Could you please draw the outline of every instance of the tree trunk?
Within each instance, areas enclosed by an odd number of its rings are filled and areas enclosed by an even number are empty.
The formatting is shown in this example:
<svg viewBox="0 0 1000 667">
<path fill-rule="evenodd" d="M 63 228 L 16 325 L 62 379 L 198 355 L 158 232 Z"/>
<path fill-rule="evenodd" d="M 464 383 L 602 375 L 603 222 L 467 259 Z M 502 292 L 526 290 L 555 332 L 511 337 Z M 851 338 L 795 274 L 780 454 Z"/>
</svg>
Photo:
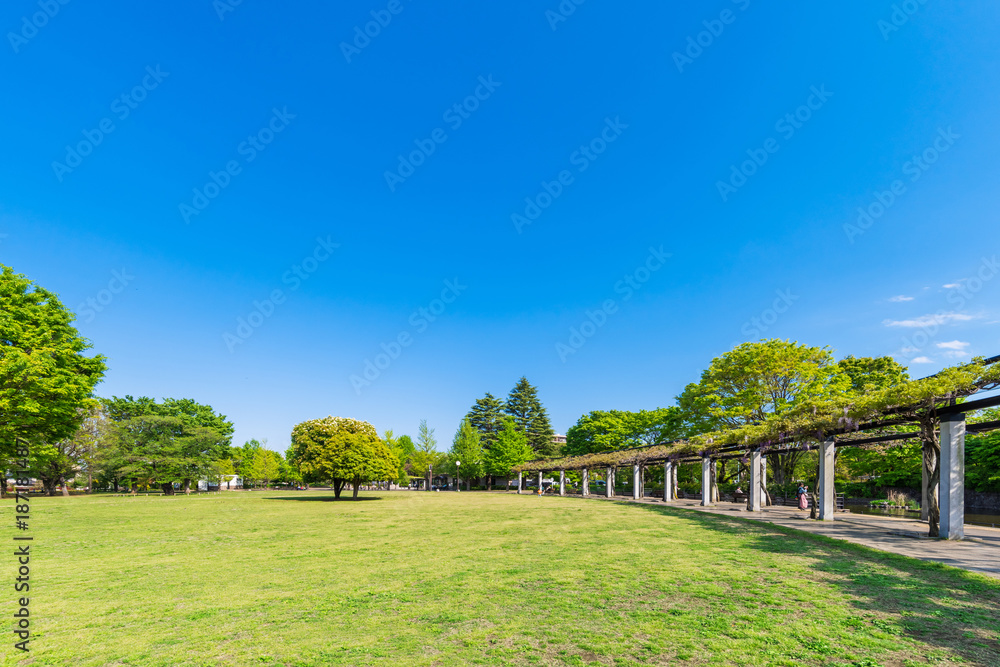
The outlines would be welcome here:
<svg viewBox="0 0 1000 667">
<path fill-rule="evenodd" d="M 191 491 L 190 486 L 190 482 L 191 482 L 190 478 L 185 478 L 183 484 L 183 486 L 185 494 L 189 495 Z"/>
<path fill-rule="evenodd" d="M 710 495 L 709 501 L 713 503 L 719 502 L 719 493 L 717 479 L 717 465 L 715 461 L 710 464 L 710 487 L 709 491 Z"/>
<path fill-rule="evenodd" d="M 335 499 L 339 500 L 344 486 L 347 480 L 339 479 L 334 479 L 334 485 Z"/>
<path fill-rule="evenodd" d="M 466 483 L 467 491 L 470 492 L 471 492 L 471 478 L 469 478 L 467 477 Z"/>
<path fill-rule="evenodd" d="M 361 485 L 361 480 L 356 478 L 353 482 L 353 499 L 357 501 L 359 489 Z"/>
<path fill-rule="evenodd" d="M 940 443 L 938 433 L 938 420 L 931 418 L 921 420 L 920 425 L 923 443 L 922 452 L 923 464 L 928 476 L 928 507 L 929 537 L 940 537 L 939 523 L 940 517 L 939 495 L 940 475 Z"/>
<path fill-rule="evenodd" d="M 68 484 L 65 479 L 62 479 L 62 493 L 63 497 L 69 497 L 70 495 L 68 487 Z"/>
<path fill-rule="evenodd" d="M 172 482 L 161 483 L 161 488 L 164 495 L 170 496 L 174 496 L 174 491 Z"/>
</svg>

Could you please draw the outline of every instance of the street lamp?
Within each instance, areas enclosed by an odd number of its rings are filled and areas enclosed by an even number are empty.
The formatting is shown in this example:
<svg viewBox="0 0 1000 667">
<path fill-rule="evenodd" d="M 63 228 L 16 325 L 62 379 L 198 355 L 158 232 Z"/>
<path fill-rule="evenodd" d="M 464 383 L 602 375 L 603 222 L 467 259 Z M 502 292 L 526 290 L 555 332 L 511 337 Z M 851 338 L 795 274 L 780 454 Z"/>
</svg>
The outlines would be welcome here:
<svg viewBox="0 0 1000 667">
<path fill-rule="evenodd" d="M 460 461 L 456 461 L 456 492 L 460 492 L 460 467 L 461 463 Z"/>
</svg>

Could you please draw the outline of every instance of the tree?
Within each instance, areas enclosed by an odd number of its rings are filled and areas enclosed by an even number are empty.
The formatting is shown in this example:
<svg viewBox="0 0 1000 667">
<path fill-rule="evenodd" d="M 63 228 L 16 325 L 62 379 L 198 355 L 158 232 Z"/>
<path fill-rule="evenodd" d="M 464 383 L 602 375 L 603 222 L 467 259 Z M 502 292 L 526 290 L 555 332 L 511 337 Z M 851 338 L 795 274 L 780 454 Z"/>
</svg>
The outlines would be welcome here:
<svg viewBox="0 0 1000 667">
<path fill-rule="evenodd" d="M 468 419 L 463 419 L 454 437 L 452 446 L 448 456 L 449 467 L 460 477 L 464 475 L 468 490 L 471 486 L 471 479 L 483 476 L 484 472 L 484 453 L 479 432 L 472 426 Z M 461 464 L 456 466 L 456 462 Z"/>
<path fill-rule="evenodd" d="M 753 343 L 745 343 L 714 359 L 699 381 L 688 385 L 677 399 L 685 417 L 686 436 L 761 422 L 772 414 L 781 414 L 802 401 L 823 398 L 846 391 L 850 381 L 835 363 L 829 348 L 809 347 L 794 342 L 772 339 Z M 776 484 L 783 484 L 791 479 L 801 451 L 772 454 Z"/>
<path fill-rule="evenodd" d="M 850 355 L 837 362 L 838 371 L 849 379 L 850 385 L 850 390 L 859 395 L 863 395 L 875 391 L 897 386 L 910 379 L 907 368 L 888 356 L 878 357 L 856 357 Z"/>
<path fill-rule="evenodd" d="M 89 358 L 83 354 L 91 346 L 71 324 L 74 317 L 52 293 L 36 285 L 7 266 L 0 265 L 0 469 L 6 470 L 8 461 L 18 445 L 59 442 L 73 436 L 92 404 L 93 389 L 106 371 L 105 358 L 99 354 Z M 0 484 L 1 496 L 7 484 Z"/>
<path fill-rule="evenodd" d="M 250 468 L 252 479 L 261 481 L 266 490 L 271 482 L 280 475 L 281 468 L 281 456 L 276 452 L 260 447 L 254 451 Z"/>
<path fill-rule="evenodd" d="M 551 427 L 547 413 L 537 396 L 537 389 L 528 382 L 526 378 L 522 377 L 511 391 L 504 406 L 504 413 L 514 418 L 519 428 L 526 434 L 529 443 L 538 456 L 542 457 L 553 456 L 559 453 L 558 447 L 553 441 L 554 432 Z"/>
<path fill-rule="evenodd" d="M 434 436 L 434 429 L 428 427 L 426 420 L 421 420 L 418 430 L 418 437 L 416 445 L 416 449 L 411 459 L 412 468 L 415 474 L 424 477 L 427 473 L 428 467 L 432 467 L 439 460 L 440 456 L 436 449 L 437 442 Z"/>
<path fill-rule="evenodd" d="M 339 417 L 328 417 L 304 422 L 295 426 L 292 432 L 292 459 L 304 477 L 314 475 L 333 481 L 335 497 L 339 499 L 343 487 L 348 483 L 353 484 L 353 498 L 357 498 L 360 485 L 370 481 L 391 479 L 398 470 L 399 461 L 381 439 L 372 425 L 363 421 Z"/>
<path fill-rule="evenodd" d="M 98 449 L 106 445 L 109 422 L 96 404 L 85 415 L 80 426 L 72 437 L 53 443 L 38 443 L 31 448 L 30 465 L 31 474 L 41 481 L 47 495 L 54 495 L 56 487 L 63 485 L 63 495 L 69 495 L 67 483 L 78 474 L 86 470 L 88 474 L 88 493 L 92 486 L 92 474 L 97 456 Z"/>
<path fill-rule="evenodd" d="M 174 495 L 173 484 L 181 475 L 185 462 L 185 454 L 181 439 L 184 433 L 184 425 L 179 418 L 146 415 L 131 418 L 116 425 L 117 444 L 123 462 L 121 474 L 132 481 L 133 494 L 138 485 L 160 485 L 165 495 Z"/>
<path fill-rule="evenodd" d="M 503 476 L 507 479 L 507 488 L 510 489 L 510 477 L 512 468 L 533 459 L 535 454 L 527 439 L 527 435 L 522 431 L 511 416 L 504 419 L 503 428 L 498 434 L 493 447 L 484 453 L 484 467 L 489 474 Z"/>
<path fill-rule="evenodd" d="M 383 441 L 389 449 L 396 457 L 399 462 L 399 466 L 394 481 L 400 486 L 409 484 L 409 476 L 406 469 L 412 450 L 412 442 L 408 436 L 395 437 L 393 432 L 390 428 L 383 433 Z M 404 437 L 407 441 L 408 447 L 404 447 L 402 443 Z"/>
<path fill-rule="evenodd" d="M 211 474 L 210 478 L 218 483 L 220 492 L 222 489 L 222 485 L 226 484 L 227 489 L 230 488 L 230 480 L 232 476 L 236 474 L 233 460 L 228 458 L 222 458 L 211 463 Z"/>
<path fill-rule="evenodd" d="M 465 417 L 475 430 L 479 432 L 483 448 L 487 450 L 491 448 L 499 432 L 503 427 L 504 418 L 503 403 L 488 391 L 483 398 L 477 400 Z"/>
<path fill-rule="evenodd" d="M 618 450 L 633 447 L 654 445 L 677 439 L 681 433 L 683 422 L 682 414 L 679 408 L 672 407 L 634 412 L 616 410 L 604 411 L 595 411 L 583 416 L 567 432 L 567 440 L 563 453 L 569 455 L 577 455 Z"/>
</svg>

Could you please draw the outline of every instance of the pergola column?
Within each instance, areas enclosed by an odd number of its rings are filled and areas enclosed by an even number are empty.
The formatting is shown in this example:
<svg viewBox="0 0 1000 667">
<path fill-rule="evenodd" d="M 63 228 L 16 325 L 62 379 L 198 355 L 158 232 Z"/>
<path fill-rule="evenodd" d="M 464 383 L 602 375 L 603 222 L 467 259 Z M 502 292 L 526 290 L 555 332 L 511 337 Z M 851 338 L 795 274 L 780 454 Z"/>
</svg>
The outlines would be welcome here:
<svg viewBox="0 0 1000 667">
<path fill-rule="evenodd" d="M 606 498 L 613 498 L 614 476 L 614 470 L 611 466 L 607 469 L 606 484 Z"/>
<path fill-rule="evenodd" d="M 664 502 L 668 502 L 672 500 L 674 495 L 673 490 L 673 472 L 672 468 L 675 464 L 670 461 L 664 462 L 664 481 L 663 498 Z"/>
<path fill-rule="evenodd" d="M 538 487 L 539 495 L 541 495 L 543 490 L 542 488 L 543 472 L 539 470 L 538 475 Z"/>
<path fill-rule="evenodd" d="M 517 493 L 520 494 L 522 493 L 523 483 L 523 472 L 518 472 L 517 489 Z"/>
<path fill-rule="evenodd" d="M 701 506 L 711 506 L 712 481 L 711 477 L 712 465 L 712 460 L 707 456 L 702 457 L 702 466 L 701 485 L 702 493 Z"/>
<path fill-rule="evenodd" d="M 585 468 L 581 472 L 582 477 L 581 488 L 581 492 L 583 496 L 589 496 L 589 470 Z"/>
<path fill-rule="evenodd" d="M 826 521 L 833 521 L 835 509 L 834 489 L 835 439 L 829 438 L 820 443 L 819 456 L 819 520 Z"/>
<path fill-rule="evenodd" d="M 559 496 L 565 496 L 565 471 L 560 469 L 559 478 Z"/>
<path fill-rule="evenodd" d="M 940 432 L 941 457 L 940 466 L 940 537 L 950 540 L 959 540 L 964 538 L 964 489 L 965 467 L 965 440 L 966 426 L 965 413 L 942 417 Z"/>
<path fill-rule="evenodd" d="M 762 510 L 762 478 L 761 474 L 762 462 L 762 456 L 759 449 L 753 449 L 750 454 L 750 475 L 748 491 L 748 511 L 754 512 L 758 512 Z"/>
</svg>

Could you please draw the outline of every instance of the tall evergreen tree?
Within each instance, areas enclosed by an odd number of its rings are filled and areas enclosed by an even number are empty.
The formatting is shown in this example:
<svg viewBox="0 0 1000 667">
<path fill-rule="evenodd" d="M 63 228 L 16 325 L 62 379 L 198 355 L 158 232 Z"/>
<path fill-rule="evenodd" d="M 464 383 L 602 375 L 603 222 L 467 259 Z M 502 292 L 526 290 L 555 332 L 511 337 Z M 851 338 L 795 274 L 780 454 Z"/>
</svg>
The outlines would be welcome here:
<svg viewBox="0 0 1000 667">
<path fill-rule="evenodd" d="M 553 441 L 554 432 L 551 426 L 548 416 L 537 395 L 537 389 L 528 382 L 526 378 L 522 377 L 511 391 L 504 406 L 504 412 L 513 418 L 519 429 L 526 434 L 530 446 L 541 457 L 553 456 L 559 453 L 559 448 Z"/>
<path fill-rule="evenodd" d="M 496 440 L 498 434 L 503 428 L 504 414 L 502 402 L 487 391 L 483 398 L 478 399 L 467 415 L 466 418 L 473 428 L 479 432 L 482 446 L 484 450 L 489 450 Z"/>
</svg>

